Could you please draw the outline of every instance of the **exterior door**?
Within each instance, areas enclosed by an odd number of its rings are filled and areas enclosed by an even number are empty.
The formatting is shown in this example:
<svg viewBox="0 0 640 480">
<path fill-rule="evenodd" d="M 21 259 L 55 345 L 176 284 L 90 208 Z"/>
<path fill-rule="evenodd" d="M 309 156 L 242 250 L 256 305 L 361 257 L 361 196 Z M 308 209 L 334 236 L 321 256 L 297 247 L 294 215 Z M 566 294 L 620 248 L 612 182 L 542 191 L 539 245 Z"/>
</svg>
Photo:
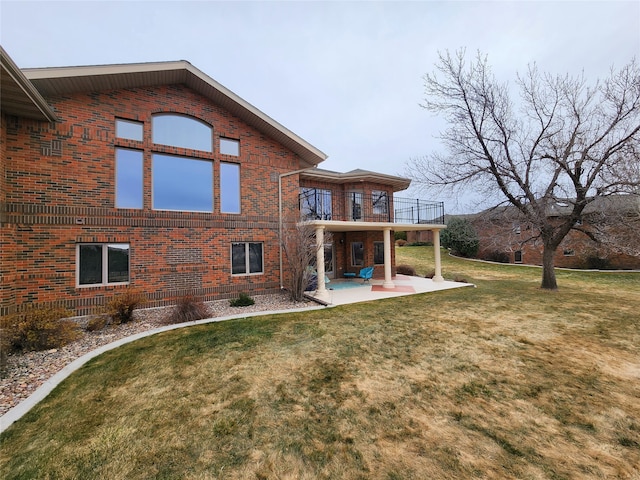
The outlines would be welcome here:
<svg viewBox="0 0 640 480">
<path fill-rule="evenodd" d="M 334 278 L 334 268 L 335 258 L 333 248 L 333 243 L 325 243 L 324 246 L 324 255 L 325 271 L 325 275 L 329 278 Z"/>
<path fill-rule="evenodd" d="M 361 192 L 353 191 L 349 193 L 349 198 L 348 204 L 349 212 L 348 210 L 349 220 L 354 221 L 363 221 L 363 193 Z"/>
</svg>

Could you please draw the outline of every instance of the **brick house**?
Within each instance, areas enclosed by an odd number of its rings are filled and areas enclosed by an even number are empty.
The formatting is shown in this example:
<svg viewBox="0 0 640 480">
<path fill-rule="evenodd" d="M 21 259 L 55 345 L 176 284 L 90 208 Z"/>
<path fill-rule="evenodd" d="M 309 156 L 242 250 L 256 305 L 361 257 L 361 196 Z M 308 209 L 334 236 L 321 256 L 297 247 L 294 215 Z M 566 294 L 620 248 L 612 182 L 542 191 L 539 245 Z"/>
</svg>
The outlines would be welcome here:
<svg viewBox="0 0 640 480">
<path fill-rule="evenodd" d="M 640 269 L 640 198 L 636 195 L 616 195 L 596 198 L 587 205 L 579 222 L 574 229 L 569 232 L 557 250 L 554 262 L 555 267 L 598 269 Z M 472 215 L 460 216 L 471 221 L 478 234 L 480 247 L 477 258 L 503 262 L 542 265 L 542 245 L 536 241 L 536 230 L 522 218 L 514 207 L 509 206 Z M 552 221 L 570 213 L 571 207 L 571 200 L 558 200 L 550 203 L 547 209 L 547 216 Z"/>
<path fill-rule="evenodd" d="M 361 170 L 343 174 L 316 169 L 327 155 L 185 61 L 102 66 L 20 69 L 2 49 L 2 110 L 0 140 L 0 315 L 31 306 L 61 304 L 79 314 L 93 313 L 110 298 L 130 287 L 144 291 L 153 306 L 170 305 L 187 291 L 205 300 L 234 297 L 241 291 L 253 294 L 279 292 L 283 285 L 281 241 L 283 216 L 291 207 L 314 225 L 320 240 L 324 231 L 336 232 L 333 245 L 325 246 L 329 275 L 338 275 L 371 263 L 380 264 L 376 274 L 392 284 L 393 258 L 386 242 L 397 221 L 394 215 L 401 203 L 392 194 L 409 186 L 406 179 Z M 430 225 L 418 224 L 402 227 L 438 231 L 445 226 L 435 221 Z M 310 208 L 322 204 L 322 216 L 310 218 Z M 442 204 L 423 204 L 424 208 L 442 209 Z"/>
</svg>

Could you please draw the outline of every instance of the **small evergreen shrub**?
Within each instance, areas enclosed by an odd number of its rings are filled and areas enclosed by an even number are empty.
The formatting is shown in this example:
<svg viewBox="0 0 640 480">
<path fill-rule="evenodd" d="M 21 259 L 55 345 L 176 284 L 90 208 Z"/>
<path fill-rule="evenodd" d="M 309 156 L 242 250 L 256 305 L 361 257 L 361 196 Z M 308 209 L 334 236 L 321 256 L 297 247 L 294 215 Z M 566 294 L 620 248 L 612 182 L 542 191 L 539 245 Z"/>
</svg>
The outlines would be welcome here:
<svg viewBox="0 0 640 480">
<path fill-rule="evenodd" d="M 465 277 L 459 276 L 461 275 L 456 275 L 453 280 L 455 282 L 464 283 L 468 283 Z"/>
<path fill-rule="evenodd" d="M 33 308 L 22 312 L 0 317 L 0 335 L 3 339 L 1 348 L 22 351 L 43 350 L 61 347 L 79 338 L 80 334 L 78 323 L 67 318 L 73 315 L 72 311 L 59 307 Z"/>
<path fill-rule="evenodd" d="M 414 267 L 409 265 L 402 264 L 396 266 L 396 273 L 411 276 L 415 276 L 417 275 L 416 271 Z"/>
<path fill-rule="evenodd" d="M 238 298 L 230 300 L 230 306 L 235 307 L 240 307 L 254 305 L 255 301 L 249 296 L 245 293 L 240 293 Z"/>
<path fill-rule="evenodd" d="M 206 318 L 210 316 L 207 306 L 191 294 L 186 294 L 179 298 L 175 307 L 170 313 L 165 320 L 165 323 L 181 323 L 190 322 Z"/>
<path fill-rule="evenodd" d="M 119 295 L 118 295 L 108 302 L 106 310 L 108 315 L 112 318 L 113 323 L 118 324 L 131 322 L 133 315 L 133 311 L 138 308 L 147 303 L 147 299 L 145 295 L 135 290 L 129 290 Z"/>
<path fill-rule="evenodd" d="M 435 275 L 435 270 L 430 270 L 425 276 L 425 278 L 432 279 Z"/>
<path fill-rule="evenodd" d="M 401 247 L 406 245 L 407 243 L 407 241 L 402 239 L 399 239 L 395 241 L 396 246 Z"/>
</svg>

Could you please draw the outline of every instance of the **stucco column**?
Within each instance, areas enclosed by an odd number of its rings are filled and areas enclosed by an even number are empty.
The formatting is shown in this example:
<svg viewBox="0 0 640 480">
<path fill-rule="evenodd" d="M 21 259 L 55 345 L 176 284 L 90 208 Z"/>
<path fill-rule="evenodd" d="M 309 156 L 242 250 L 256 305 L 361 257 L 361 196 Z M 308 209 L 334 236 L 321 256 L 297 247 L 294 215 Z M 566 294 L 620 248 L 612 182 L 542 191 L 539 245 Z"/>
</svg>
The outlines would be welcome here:
<svg viewBox="0 0 640 480">
<path fill-rule="evenodd" d="M 434 230 L 434 245 L 435 273 L 432 279 L 435 282 L 443 282 L 444 278 L 442 277 L 441 266 L 440 240 L 440 230 Z"/>
<path fill-rule="evenodd" d="M 317 298 L 324 301 L 329 301 L 329 293 L 326 288 L 325 281 L 324 247 L 324 227 L 320 226 L 316 228 L 316 245 L 317 251 L 316 255 L 317 283 L 317 288 L 315 296 Z"/>
<path fill-rule="evenodd" d="M 395 288 L 395 285 L 392 280 L 392 264 L 391 251 L 390 228 L 386 228 L 383 230 L 384 246 L 384 277 L 383 288 Z"/>
</svg>

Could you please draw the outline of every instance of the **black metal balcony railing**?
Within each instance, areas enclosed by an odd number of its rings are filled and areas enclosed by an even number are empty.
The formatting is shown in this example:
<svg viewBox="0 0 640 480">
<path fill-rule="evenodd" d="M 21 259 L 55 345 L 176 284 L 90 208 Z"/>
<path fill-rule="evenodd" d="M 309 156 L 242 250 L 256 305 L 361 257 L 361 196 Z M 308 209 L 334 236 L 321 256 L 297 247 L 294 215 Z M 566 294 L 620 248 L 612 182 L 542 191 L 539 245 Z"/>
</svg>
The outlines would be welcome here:
<svg viewBox="0 0 640 480">
<path fill-rule="evenodd" d="M 356 192 L 335 192 L 328 190 L 311 189 L 299 195 L 299 203 L 302 220 L 360 221 L 369 222 L 383 222 L 413 224 L 444 224 L 444 202 L 430 202 L 417 199 L 409 199 L 390 196 L 382 192 L 373 195 Z"/>
</svg>

